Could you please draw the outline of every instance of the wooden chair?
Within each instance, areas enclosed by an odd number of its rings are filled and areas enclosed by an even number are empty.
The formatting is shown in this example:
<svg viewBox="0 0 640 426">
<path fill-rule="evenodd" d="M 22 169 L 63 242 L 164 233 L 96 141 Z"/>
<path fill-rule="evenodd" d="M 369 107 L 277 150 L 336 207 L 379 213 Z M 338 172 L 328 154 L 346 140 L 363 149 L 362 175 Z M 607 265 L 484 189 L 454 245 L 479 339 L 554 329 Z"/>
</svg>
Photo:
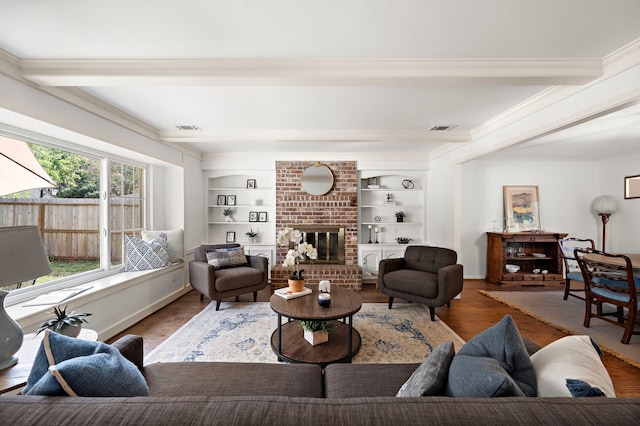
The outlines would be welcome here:
<svg viewBox="0 0 640 426">
<path fill-rule="evenodd" d="M 585 312 L 584 327 L 589 327 L 591 318 L 594 317 L 625 328 L 621 341 L 624 344 L 628 344 L 633 334 L 640 334 L 640 331 L 634 331 L 638 308 L 638 293 L 640 289 L 640 278 L 634 278 L 631 261 L 627 256 L 619 254 L 611 254 L 589 249 L 575 249 L 574 254 L 584 277 L 586 306 Z M 615 311 L 605 313 L 603 309 L 604 303 L 617 307 Z M 596 312 L 593 314 L 592 305 L 596 305 Z"/>
<path fill-rule="evenodd" d="M 577 248 L 588 248 L 594 250 L 596 245 L 592 239 L 567 238 L 557 240 L 560 250 L 560 254 L 564 262 L 565 268 L 565 289 L 563 299 L 567 300 L 569 295 L 585 301 L 585 298 L 573 293 L 576 292 L 584 292 L 584 282 L 582 274 L 574 255 L 574 250 Z M 571 289 L 571 281 L 576 281 L 582 283 L 582 287 Z"/>
</svg>

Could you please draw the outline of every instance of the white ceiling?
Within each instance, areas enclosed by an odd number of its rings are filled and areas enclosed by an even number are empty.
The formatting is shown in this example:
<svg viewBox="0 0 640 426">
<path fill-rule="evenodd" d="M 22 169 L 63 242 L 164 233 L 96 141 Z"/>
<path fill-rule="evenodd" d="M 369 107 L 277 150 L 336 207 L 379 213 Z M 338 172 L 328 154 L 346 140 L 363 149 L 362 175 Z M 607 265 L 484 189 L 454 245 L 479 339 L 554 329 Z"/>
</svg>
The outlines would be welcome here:
<svg viewBox="0 0 640 426">
<path fill-rule="evenodd" d="M 0 1 L 0 49 L 19 59 L 23 77 L 44 86 L 76 87 L 152 127 L 162 140 L 185 145 L 202 152 L 311 151 L 351 151 L 393 152 L 406 149 L 425 154 L 445 144 L 465 143 L 479 127 L 553 85 L 584 84 L 601 74 L 601 59 L 640 37 L 640 0 L 322 0 L 180 0 L 114 0 Z M 582 156 L 598 158 L 616 130 L 616 146 L 607 145 L 607 154 L 630 152 L 640 144 L 640 116 L 636 107 L 569 130 L 492 154 L 496 156 L 538 156 L 552 145 L 555 156 L 575 156 L 577 142 Z M 451 131 L 429 132 L 433 125 L 454 125 Z M 201 131 L 178 131 L 177 125 L 197 125 Z M 598 124 L 608 131 L 584 127 Z"/>
</svg>

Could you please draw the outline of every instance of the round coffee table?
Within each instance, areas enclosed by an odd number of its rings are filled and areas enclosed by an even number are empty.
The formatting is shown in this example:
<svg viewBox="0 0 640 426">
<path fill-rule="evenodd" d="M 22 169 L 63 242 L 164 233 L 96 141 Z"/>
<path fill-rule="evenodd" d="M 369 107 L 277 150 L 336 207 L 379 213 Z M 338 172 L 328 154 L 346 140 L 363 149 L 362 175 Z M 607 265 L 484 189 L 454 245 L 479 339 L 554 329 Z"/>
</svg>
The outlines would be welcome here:
<svg viewBox="0 0 640 426">
<path fill-rule="evenodd" d="M 278 326 L 271 336 L 271 346 L 280 361 L 321 364 L 323 367 L 329 364 L 339 362 L 350 362 L 353 356 L 359 351 L 361 344 L 361 336 L 353 326 L 353 315 L 361 309 L 362 299 L 359 294 L 352 290 L 332 285 L 331 292 L 331 305 L 327 308 L 321 307 L 318 303 L 318 285 L 306 285 L 313 291 L 309 295 L 287 300 L 276 294 L 271 296 L 270 303 L 272 310 L 278 314 Z M 303 332 L 299 324 L 299 320 L 307 320 L 330 321 L 334 328 L 329 334 L 328 342 L 313 346 L 304 339 Z M 283 316 L 289 319 L 283 325 L 282 321 Z"/>
</svg>

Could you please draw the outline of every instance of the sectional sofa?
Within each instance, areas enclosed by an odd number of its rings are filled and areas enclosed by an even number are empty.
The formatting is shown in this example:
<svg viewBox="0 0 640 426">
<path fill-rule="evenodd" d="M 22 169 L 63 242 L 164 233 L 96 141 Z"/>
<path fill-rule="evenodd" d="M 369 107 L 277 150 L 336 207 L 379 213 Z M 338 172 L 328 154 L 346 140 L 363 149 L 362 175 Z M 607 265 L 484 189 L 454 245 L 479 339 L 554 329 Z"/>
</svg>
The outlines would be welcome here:
<svg viewBox="0 0 640 426">
<path fill-rule="evenodd" d="M 373 425 L 454 424 L 495 425 L 508 424 L 531 425 L 549 424 L 580 425 L 600 424 L 635 425 L 640 418 L 640 398 L 545 398 L 533 397 L 457 398 L 437 396 L 398 398 L 394 395 L 421 364 L 332 364 L 323 369 L 317 365 L 299 364 L 264 364 L 197 362 L 154 364 L 143 366 L 142 337 L 129 335 L 120 339 L 113 345 L 142 371 L 149 390 L 149 396 L 122 397 L 0 396 L 0 418 L 5 425 L 41 425 L 131 424 L 176 425 L 186 424 L 227 425 Z"/>
</svg>

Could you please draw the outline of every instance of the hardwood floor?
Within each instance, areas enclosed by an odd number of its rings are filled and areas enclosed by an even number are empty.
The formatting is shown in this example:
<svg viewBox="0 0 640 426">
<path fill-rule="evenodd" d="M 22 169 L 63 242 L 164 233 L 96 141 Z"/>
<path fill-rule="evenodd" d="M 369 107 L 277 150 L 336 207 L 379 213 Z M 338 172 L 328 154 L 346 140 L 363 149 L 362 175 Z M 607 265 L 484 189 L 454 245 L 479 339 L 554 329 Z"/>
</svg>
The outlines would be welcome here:
<svg viewBox="0 0 640 426">
<path fill-rule="evenodd" d="M 451 308 L 444 307 L 436 309 L 436 315 L 466 341 L 483 330 L 495 324 L 507 313 L 513 317 L 521 333 L 542 346 L 567 335 L 526 315 L 478 293 L 479 289 L 496 290 L 496 286 L 481 280 L 466 280 L 461 299 L 452 301 Z M 194 290 L 109 340 L 111 342 L 126 334 L 133 334 L 144 336 L 144 354 L 149 352 L 209 304 L 209 300 L 200 301 L 200 295 Z M 605 353 L 603 357 L 603 361 L 611 376 L 618 397 L 631 396 L 640 397 L 640 369 Z M 365 285 L 361 293 L 364 303 L 387 303 L 387 297 L 378 291 L 374 285 Z M 258 293 L 258 301 L 268 302 L 272 291 L 268 288 Z M 240 301 L 252 301 L 252 294 L 240 296 Z"/>
</svg>

